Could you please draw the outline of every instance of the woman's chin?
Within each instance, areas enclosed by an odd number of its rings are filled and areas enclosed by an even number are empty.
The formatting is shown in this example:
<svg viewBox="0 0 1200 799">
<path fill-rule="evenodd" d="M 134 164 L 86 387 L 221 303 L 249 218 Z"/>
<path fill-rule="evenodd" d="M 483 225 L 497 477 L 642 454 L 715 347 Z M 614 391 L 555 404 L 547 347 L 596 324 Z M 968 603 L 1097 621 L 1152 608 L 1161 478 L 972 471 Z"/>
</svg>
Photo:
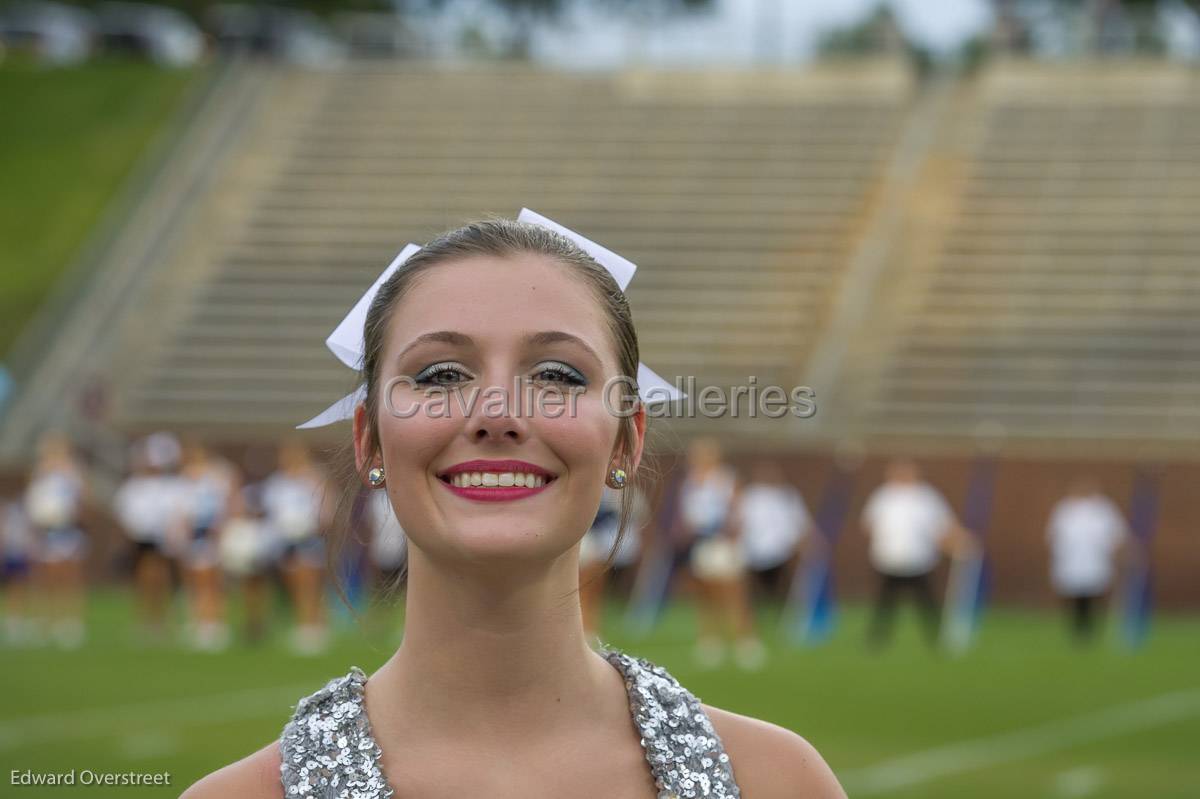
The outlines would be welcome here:
<svg viewBox="0 0 1200 799">
<path fill-rule="evenodd" d="M 556 542 L 548 539 L 545 535 L 527 527 L 528 519 L 518 521 L 514 519 L 512 524 L 504 524 L 503 514 L 497 514 L 481 520 L 479 525 L 469 530 L 459 529 L 443 538 L 443 544 L 447 544 L 455 557 L 476 565 L 530 563 L 549 562 L 562 555 L 570 546 L 570 542 Z"/>
</svg>

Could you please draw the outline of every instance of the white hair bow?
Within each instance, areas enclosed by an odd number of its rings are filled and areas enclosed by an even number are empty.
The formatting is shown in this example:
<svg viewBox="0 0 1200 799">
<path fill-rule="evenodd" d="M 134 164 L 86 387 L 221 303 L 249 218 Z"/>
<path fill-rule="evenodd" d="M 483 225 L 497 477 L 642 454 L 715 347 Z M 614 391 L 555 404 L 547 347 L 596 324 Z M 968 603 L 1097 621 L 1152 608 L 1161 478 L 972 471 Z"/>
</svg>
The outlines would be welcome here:
<svg viewBox="0 0 1200 799">
<path fill-rule="evenodd" d="M 326 340 L 327 346 L 344 365 L 361 370 L 364 351 L 363 330 L 367 313 L 378 290 L 395 271 L 422 248 L 409 242 L 357 302 Z M 523 207 L 518 217 L 518 221 L 536 224 L 558 232 L 572 241 L 608 270 L 623 292 L 637 269 L 632 262 L 547 218 Z M 683 398 L 687 395 L 639 362 L 637 378 L 640 398 L 646 405 Z M 364 384 L 297 428 L 302 429 L 321 427 L 341 420 L 353 418 L 354 408 L 366 399 L 366 388 Z"/>
</svg>

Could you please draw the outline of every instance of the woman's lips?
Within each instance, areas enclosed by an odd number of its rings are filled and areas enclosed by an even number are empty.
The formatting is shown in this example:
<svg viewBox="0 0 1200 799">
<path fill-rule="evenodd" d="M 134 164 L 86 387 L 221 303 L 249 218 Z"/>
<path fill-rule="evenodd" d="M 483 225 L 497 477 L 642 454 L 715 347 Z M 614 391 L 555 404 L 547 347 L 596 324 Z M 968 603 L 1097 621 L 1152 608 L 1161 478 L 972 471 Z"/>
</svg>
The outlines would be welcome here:
<svg viewBox="0 0 1200 799">
<path fill-rule="evenodd" d="M 439 482 L 453 493 L 466 499 L 485 502 L 512 501 L 535 495 L 544 491 L 556 482 L 557 478 L 551 479 L 541 486 L 535 487 L 516 486 L 506 487 L 488 487 L 472 486 L 464 487 L 456 486 L 444 478 L 439 478 Z"/>
</svg>

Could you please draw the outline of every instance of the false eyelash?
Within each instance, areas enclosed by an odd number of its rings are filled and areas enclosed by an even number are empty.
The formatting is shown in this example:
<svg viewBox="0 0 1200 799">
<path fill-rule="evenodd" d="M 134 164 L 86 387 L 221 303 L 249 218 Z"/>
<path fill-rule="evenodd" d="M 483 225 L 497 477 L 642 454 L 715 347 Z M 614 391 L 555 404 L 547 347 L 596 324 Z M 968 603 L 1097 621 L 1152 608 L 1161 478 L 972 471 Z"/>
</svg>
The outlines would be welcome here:
<svg viewBox="0 0 1200 799">
<path fill-rule="evenodd" d="M 588 381 L 576 370 L 563 364 L 551 364 L 538 369 L 537 374 L 548 372 L 552 372 L 560 375 L 566 378 L 572 385 L 586 385 Z"/>
<path fill-rule="evenodd" d="M 433 376 L 443 372 L 454 372 L 452 373 L 463 375 L 469 379 L 471 375 L 454 362 L 440 362 L 432 365 L 421 371 L 417 376 L 413 378 L 414 383 L 421 385 L 433 382 L 431 379 Z M 454 385 L 454 383 L 442 383 L 439 385 Z"/>
<path fill-rule="evenodd" d="M 462 375 L 469 379 L 471 375 L 454 362 L 442 362 L 431 365 L 419 373 L 414 379 L 414 383 L 422 385 L 434 382 L 432 378 L 440 373 L 447 372 Z M 578 371 L 564 364 L 550 364 L 537 369 L 537 374 L 551 372 L 562 376 L 571 385 L 585 386 L 588 382 Z M 456 383 L 442 383 L 439 385 L 453 385 Z"/>
</svg>

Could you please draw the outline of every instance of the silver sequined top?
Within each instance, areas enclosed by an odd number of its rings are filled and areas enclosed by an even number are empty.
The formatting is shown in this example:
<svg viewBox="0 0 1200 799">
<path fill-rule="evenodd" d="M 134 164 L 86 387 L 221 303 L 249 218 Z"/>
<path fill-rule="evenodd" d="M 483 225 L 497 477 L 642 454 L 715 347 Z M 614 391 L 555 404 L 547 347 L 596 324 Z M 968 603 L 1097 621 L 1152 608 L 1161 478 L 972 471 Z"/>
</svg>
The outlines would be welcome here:
<svg viewBox="0 0 1200 799">
<path fill-rule="evenodd" d="M 372 735 L 364 704 L 365 673 L 355 665 L 347 675 L 330 680 L 323 688 L 299 701 L 280 738 L 282 784 L 287 797 L 311 797 L 315 799 L 388 799 L 395 794 L 380 768 L 381 751 Z M 729 758 L 699 699 L 686 689 L 660 665 L 606 647 L 599 652 L 624 675 L 633 720 L 661 799 L 680 799 L 698 797 L 740 797 Z"/>
</svg>

